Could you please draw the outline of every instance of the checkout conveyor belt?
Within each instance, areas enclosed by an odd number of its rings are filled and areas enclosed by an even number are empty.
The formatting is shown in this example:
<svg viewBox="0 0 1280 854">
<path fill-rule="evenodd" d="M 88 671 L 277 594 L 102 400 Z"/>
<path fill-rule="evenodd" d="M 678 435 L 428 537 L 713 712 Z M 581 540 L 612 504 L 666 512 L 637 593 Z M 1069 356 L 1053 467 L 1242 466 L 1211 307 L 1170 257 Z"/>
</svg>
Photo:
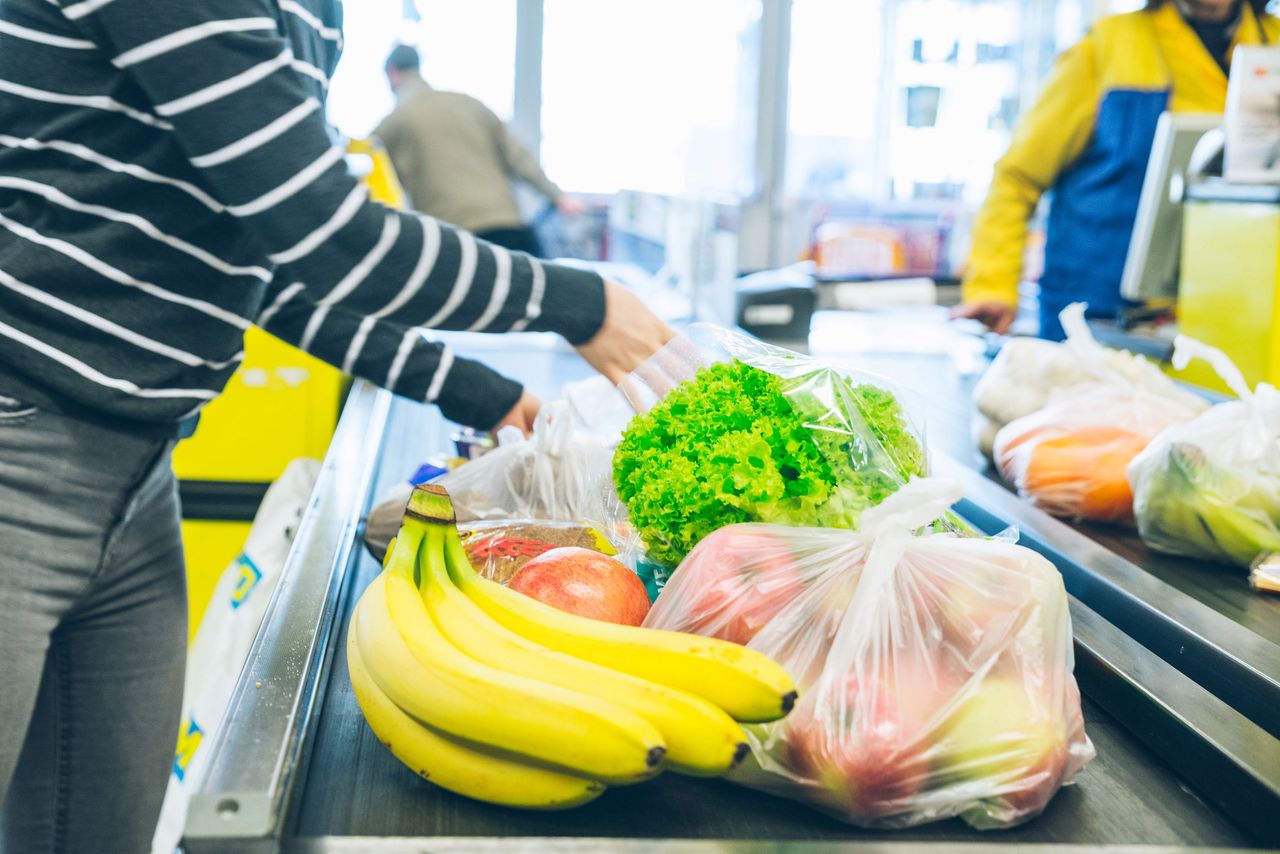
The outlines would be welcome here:
<svg viewBox="0 0 1280 854">
<path fill-rule="evenodd" d="M 977 832 L 956 820 L 900 831 L 867 831 L 835 821 L 798 804 L 714 780 L 697 780 L 667 774 L 641 785 L 611 790 L 595 803 L 564 813 L 519 812 L 472 802 L 433 787 L 400 764 L 369 731 L 351 693 L 342 650 L 350 605 L 379 568 L 360 542 L 360 520 L 377 497 L 413 469 L 427 448 L 446 448 L 446 427 L 435 411 L 360 384 L 354 388 L 310 506 L 212 752 L 209 771 L 192 802 L 183 846 L 190 854 L 252 852 L 531 850 L 690 852 L 750 853 L 991 850 L 996 844 L 1055 845 L 1081 851 L 1112 845 L 1237 848 L 1280 844 L 1280 742 L 1256 708 L 1247 712 L 1206 685 L 1197 669 L 1118 626 L 1144 612 L 1158 634 L 1186 641 L 1172 626 L 1189 617 L 1195 657 L 1233 677 L 1252 673 L 1250 687 L 1274 683 L 1280 660 L 1273 641 L 1197 602 L 1090 539 L 1031 509 L 982 475 L 965 468 L 970 499 L 957 509 L 981 527 L 1018 525 L 1027 540 L 1053 558 L 1067 574 L 1086 727 L 1099 755 L 1036 819 L 1011 831 Z M 576 370 L 572 353 L 548 348 L 543 386 L 532 389 L 548 398 Z M 1152 591 L 1114 566 L 1159 583 L 1158 606 L 1133 604 Z M 1109 605 L 1090 586 L 1122 591 L 1113 598 L 1130 609 Z M 1106 562 L 1102 584 L 1082 574 Z M 528 376 L 535 357 L 521 353 L 522 374 Z"/>
</svg>

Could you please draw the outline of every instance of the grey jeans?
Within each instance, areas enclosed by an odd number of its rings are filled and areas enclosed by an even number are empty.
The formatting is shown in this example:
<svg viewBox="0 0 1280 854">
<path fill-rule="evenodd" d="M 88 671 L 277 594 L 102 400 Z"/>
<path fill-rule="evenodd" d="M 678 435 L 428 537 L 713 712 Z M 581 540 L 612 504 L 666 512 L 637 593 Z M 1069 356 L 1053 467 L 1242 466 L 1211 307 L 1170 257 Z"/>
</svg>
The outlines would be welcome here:
<svg viewBox="0 0 1280 854">
<path fill-rule="evenodd" d="M 148 852 L 173 759 L 179 722 L 186 643 L 186 593 L 176 484 L 170 465 L 172 442 L 128 435 L 41 410 L 0 395 L 0 802 L 0 853 Z"/>
</svg>

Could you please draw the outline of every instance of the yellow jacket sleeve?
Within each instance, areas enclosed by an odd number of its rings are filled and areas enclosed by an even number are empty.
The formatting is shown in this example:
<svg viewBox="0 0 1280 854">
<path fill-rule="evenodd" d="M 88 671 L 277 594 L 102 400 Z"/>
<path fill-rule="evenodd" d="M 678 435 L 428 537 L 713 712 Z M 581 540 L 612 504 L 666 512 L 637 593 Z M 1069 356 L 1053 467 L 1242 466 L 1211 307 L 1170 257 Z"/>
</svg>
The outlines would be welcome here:
<svg viewBox="0 0 1280 854">
<path fill-rule="evenodd" d="M 962 293 L 964 302 L 993 301 L 1016 305 L 1028 224 L 1042 195 L 1084 151 L 1093 131 L 1100 91 L 1093 36 L 1088 35 L 1059 58 L 1041 96 L 1016 127 L 1008 152 L 996 165 L 988 197 L 977 215 Z"/>
</svg>

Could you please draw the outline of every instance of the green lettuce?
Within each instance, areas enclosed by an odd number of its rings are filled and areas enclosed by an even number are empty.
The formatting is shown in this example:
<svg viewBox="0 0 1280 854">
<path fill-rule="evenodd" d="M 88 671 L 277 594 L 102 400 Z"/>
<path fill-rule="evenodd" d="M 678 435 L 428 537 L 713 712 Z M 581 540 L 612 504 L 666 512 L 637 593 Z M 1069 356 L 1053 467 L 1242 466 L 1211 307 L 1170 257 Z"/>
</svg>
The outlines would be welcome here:
<svg viewBox="0 0 1280 854">
<path fill-rule="evenodd" d="M 856 527 L 861 511 L 882 501 L 912 476 L 925 475 L 925 454 L 893 394 L 877 386 L 853 383 L 835 371 L 822 369 L 788 380 L 736 360 L 708 366 L 674 389 L 649 412 L 632 420 L 613 458 L 613 481 L 651 558 L 673 568 L 702 538 L 725 525 L 752 521 L 801 526 Z"/>
</svg>

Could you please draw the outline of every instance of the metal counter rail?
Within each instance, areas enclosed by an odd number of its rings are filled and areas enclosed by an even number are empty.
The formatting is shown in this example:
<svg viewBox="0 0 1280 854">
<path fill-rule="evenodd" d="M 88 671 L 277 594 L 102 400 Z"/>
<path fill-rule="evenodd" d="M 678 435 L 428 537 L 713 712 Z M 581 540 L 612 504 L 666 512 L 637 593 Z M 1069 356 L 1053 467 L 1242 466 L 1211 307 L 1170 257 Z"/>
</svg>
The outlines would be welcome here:
<svg viewBox="0 0 1280 854">
<path fill-rule="evenodd" d="M 210 751 L 209 769 L 190 803 L 183 845 L 188 852 L 228 852 L 227 839 L 239 840 L 236 851 L 274 851 L 281 831 L 284 806 L 295 781 L 298 763 L 331 647 L 332 627 L 354 550 L 361 548 L 357 532 L 371 487 L 392 396 L 361 382 L 352 390 L 291 551 Z"/>
<path fill-rule="evenodd" d="M 967 497 L 958 510 L 989 535 L 1014 524 L 1019 528 L 1019 542 L 1043 553 L 1060 569 L 1069 592 L 1129 635 L 1224 700 L 1274 736 L 1280 739 L 1280 645 L 1125 559 L 1069 525 L 1034 508 L 991 479 L 950 459 L 936 458 L 935 472 L 961 481 Z"/>
</svg>

